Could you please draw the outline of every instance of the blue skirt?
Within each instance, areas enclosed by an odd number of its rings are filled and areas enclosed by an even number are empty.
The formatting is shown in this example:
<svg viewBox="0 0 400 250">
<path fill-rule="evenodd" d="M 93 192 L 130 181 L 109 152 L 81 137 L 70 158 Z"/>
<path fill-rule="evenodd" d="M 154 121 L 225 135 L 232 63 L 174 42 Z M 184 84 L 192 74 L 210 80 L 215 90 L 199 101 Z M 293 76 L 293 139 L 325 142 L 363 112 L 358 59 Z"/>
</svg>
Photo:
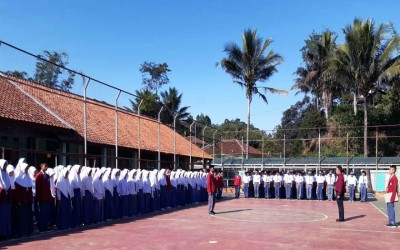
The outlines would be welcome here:
<svg viewBox="0 0 400 250">
<path fill-rule="evenodd" d="M 92 193 L 90 191 L 86 190 L 85 193 L 84 201 L 83 220 L 85 224 L 85 225 L 90 224 L 94 222 L 94 218 L 93 197 Z"/>
<path fill-rule="evenodd" d="M 60 202 L 59 200 L 60 203 L 58 207 L 58 214 L 57 212 L 58 218 L 58 223 L 57 225 L 58 229 L 63 230 L 71 228 L 72 212 L 71 200 L 69 196 L 68 197 L 64 196 L 65 195 L 61 193 Z"/>
<path fill-rule="evenodd" d="M 80 226 L 82 223 L 82 198 L 81 191 L 79 188 L 75 188 L 74 191 L 74 200 L 72 214 L 72 227 Z"/>
<path fill-rule="evenodd" d="M 7 238 L 11 237 L 12 233 L 11 218 L 11 205 L 8 201 L 8 198 L 7 193 L 6 195 L 4 190 L 4 201 L 0 203 L 0 222 L 1 220 L 0 227 L 0 238 Z"/>
<path fill-rule="evenodd" d="M 113 197 L 110 191 L 108 190 L 105 191 L 104 208 L 104 219 L 107 220 L 113 219 L 114 211 L 114 206 Z"/>
</svg>

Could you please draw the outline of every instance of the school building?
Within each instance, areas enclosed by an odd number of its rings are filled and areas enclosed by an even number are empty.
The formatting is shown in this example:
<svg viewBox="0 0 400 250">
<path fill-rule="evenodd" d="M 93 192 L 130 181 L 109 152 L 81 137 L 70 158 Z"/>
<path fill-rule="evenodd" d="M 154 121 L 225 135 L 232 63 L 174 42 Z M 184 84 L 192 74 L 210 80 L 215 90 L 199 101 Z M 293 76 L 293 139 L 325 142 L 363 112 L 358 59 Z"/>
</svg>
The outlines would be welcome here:
<svg viewBox="0 0 400 250">
<path fill-rule="evenodd" d="M 124 109 L 116 108 L 112 105 L 71 93 L 45 87 L 32 82 L 0 74 L 0 156 L 14 165 L 23 156 L 29 164 L 37 166 L 42 162 L 48 162 L 50 166 L 58 164 L 85 164 L 89 166 L 101 166 L 125 168 L 151 168 L 164 167 L 190 169 L 196 164 L 208 165 L 213 157 L 207 153 L 168 126 L 148 117 L 139 116 L 135 113 Z M 86 139 L 86 151 L 85 155 L 85 137 Z"/>
</svg>

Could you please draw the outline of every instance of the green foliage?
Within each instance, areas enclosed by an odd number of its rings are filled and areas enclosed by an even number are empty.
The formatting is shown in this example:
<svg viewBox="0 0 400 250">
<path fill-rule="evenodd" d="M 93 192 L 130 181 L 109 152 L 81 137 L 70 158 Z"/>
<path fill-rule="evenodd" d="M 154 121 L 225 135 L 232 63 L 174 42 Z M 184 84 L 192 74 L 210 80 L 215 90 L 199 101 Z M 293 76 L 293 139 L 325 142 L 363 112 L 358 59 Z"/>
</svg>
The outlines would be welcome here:
<svg viewBox="0 0 400 250">
<path fill-rule="evenodd" d="M 154 118 L 157 118 L 159 110 L 161 109 L 161 104 L 158 96 L 147 89 L 143 89 L 141 90 L 136 90 L 135 92 L 136 96 L 134 100 L 135 101 L 130 100 L 132 108 L 127 108 L 130 110 L 136 113 L 138 112 L 138 108 L 141 101 L 142 100 L 143 100 L 141 105 L 140 108 L 141 115 L 143 115 Z"/>
<path fill-rule="evenodd" d="M 158 94 L 158 90 L 164 85 L 168 84 L 169 82 L 168 74 L 167 73 L 171 71 L 168 67 L 168 64 L 166 63 L 157 64 L 153 62 L 149 62 L 145 61 L 141 66 L 140 71 L 142 74 L 142 83 L 145 87 L 146 88 L 152 91 L 155 91 L 156 94 Z"/>
<path fill-rule="evenodd" d="M 19 71 L 16 70 L 12 71 L 5 71 L 4 74 L 7 75 L 21 79 L 26 80 L 31 80 L 33 79 L 29 77 L 27 72 L 23 71 Z"/>
<path fill-rule="evenodd" d="M 58 89 L 65 91 L 69 91 L 73 87 L 75 74 L 71 72 L 54 65 L 54 64 L 65 67 L 68 65 L 68 57 L 67 53 L 63 52 L 60 53 L 55 51 L 51 52 L 47 51 L 43 51 L 43 55 L 39 55 L 40 57 L 46 59 L 52 63 L 38 59 L 36 63 L 36 68 L 33 79 L 36 82 L 47 87 Z M 62 76 L 65 72 L 66 76 Z"/>
</svg>

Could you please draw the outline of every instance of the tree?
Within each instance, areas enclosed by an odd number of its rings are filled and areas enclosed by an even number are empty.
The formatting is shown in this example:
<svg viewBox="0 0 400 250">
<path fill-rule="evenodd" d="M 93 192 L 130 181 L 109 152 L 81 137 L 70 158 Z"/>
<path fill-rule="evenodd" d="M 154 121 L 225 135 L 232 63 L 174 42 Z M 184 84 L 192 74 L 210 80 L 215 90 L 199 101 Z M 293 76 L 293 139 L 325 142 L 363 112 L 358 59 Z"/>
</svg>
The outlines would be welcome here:
<svg viewBox="0 0 400 250">
<path fill-rule="evenodd" d="M 75 74 L 69 71 L 63 69 L 55 65 L 58 65 L 64 67 L 68 65 L 68 57 L 67 53 L 63 52 L 60 53 L 55 51 L 51 52 L 45 50 L 42 55 L 38 56 L 49 61 L 45 61 L 38 59 L 36 63 L 36 68 L 34 76 L 34 81 L 41 85 L 52 88 L 59 89 L 65 91 L 69 91 L 73 87 Z M 63 78 L 63 73 L 66 71 L 67 76 Z M 50 61 L 51 63 L 47 62 Z"/>
<path fill-rule="evenodd" d="M 273 74 L 277 72 L 277 66 L 283 62 L 283 58 L 278 54 L 271 50 L 265 55 L 267 47 L 272 43 L 272 39 L 263 40 L 263 39 L 257 36 L 256 30 L 246 29 L 242 36 L 242 49 L 236 43 L 228 43 L 225 47 L 224 51 L 227 55 L 227 57 L 222 59 L 220 63 L 223 69 L 233 78 L 233 82 L 245 89 L 246 97 L 248 101 L 247 135 L 246 136 L 247 143 L 246 158 L 248 158 L 249 135 L 250 127 L 250 109 L 252 100 L 254 95 L 259 96 L 267 104 L 266 92 L 277 93 L 288 93 L 285 91 L 263 86 L 258 86 L 257 83 L 267 81 Z"/>
<path fill-rule="evenodd" d="M 369 19 L 364 22 L 360 19 L 355 19 L 352 25 L 346 26 L 343 30 L 345 37 L 345 42 L 339 46 L 336 54 L 332 62 L 333 67 L 336 71 L 337 77 L 344 77 L 350 84 L 350 88 L 355 96 L 361 95 L 363 102 L 364 124 L 364 157 L 368 157 L 368 145 L 367 141 L 368 135 L 368 117 L 367 98 L 370 91 L 374 89 L 379 89 L 388 84 L 388 82 L 400 74 L 400 54 L 395 54 L 400 47 L 400 39 L 391 25 L 381 24 L 377 27 L 373 20 Z"/>
<path fill-rule="evenodd" d="M 140 71 L 142 74 L 142 84 L 148 89 L 152 91 L 155 90 L 156 95 L 158 95 L 158 91 L 160 87 L 169 83 L 169 79 L 167 73 L 171 71 L 168 67 L 168 63 L 157 64 L 153 62 L 147 62 L 145 61 L 141 66 Z"/>
<path fill-rule="evenodd" d="M 295 83 L 292 87 L 292 89 L 299 89 L 299 92 L 310 93 L 314 94 L 315 106 L 319 112 L 320 102 L 322 102 L 325 113 L 326 119 L 328 119 L 331 112 L 333 102 L 333 98 L 336 93 L 341 92 L 341 87 L 338 81 L 336 81 L 331 70 L 330 63 L 336 49 L 336 43 L 337 35 L 330 31 L 327 30 L 320 34 L 313 33 L 306 41 L 306 45 L 302 49 L 302 54 L 304 66 L 298 67 L 295 73 L 297 76 Z"/>
<path fill-rule="evenodd" d="M 132 108 L 126 108 L 136 113 L 138 112 L 138 108 L 141 101 L 142 101 L 142 105 L 140 106 L 140 110 L 141 114 L 149 117 L 156 118 L 158 115 L 159 110 L 161 109 L 161 105 L 159 101 L 159 97 L 158 96 L 147 89 L 144 89 L 140 90 L 136 90 L 135 94 L 136 96 L 134 101 L 130 100 L 130 101 Z"/>
<path fill-rule="evenodd" d="M 182 98 L 182 94 L 179 94 L 178 90 L 174 87 L 170 87 L 168 91 L 161 92 L 160 94 L 161 98 L 161 102 L 164 108 L 162 112 L 162 116 L 161 118 L 163 122 L 164 123 L 168 124 L 173 125 L 174 117 L 177 116 L 178 123 L 181 121 L 185 120 L 189 117 L 189 113 L 187 111 L 189 107 L 187 106 L 181 107 Z"/>
<path fill-rule="evenodd" d="M 29 80 L 31 79 L 28 75 L 28 73 L 24 71 L 19 71 L 16 70 L 12 71 L 5 71 L 4 74 L 7 75 L 21 79 L 25 80 Z"/>
</svg>

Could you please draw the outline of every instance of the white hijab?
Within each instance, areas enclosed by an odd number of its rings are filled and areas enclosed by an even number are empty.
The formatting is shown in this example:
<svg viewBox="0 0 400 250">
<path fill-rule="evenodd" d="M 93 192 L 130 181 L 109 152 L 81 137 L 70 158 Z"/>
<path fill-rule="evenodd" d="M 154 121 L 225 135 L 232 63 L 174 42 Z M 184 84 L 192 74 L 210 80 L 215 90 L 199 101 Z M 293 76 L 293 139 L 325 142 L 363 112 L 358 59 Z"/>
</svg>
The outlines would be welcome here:
<svg viewBox="0 0 400 250">
<path fill-rule="evenodd" d="M 8 162 L 6 160 L 2 159 L 0 159 L 0 187 L 5 190 L 8 190 L 10 188 L 11 184 L 9 176 L 7 173 L 6 168 L 8 164 Z"/>
<path fill-rule="evenodd" d="M 111 178 L 111 168 L 108 168 L 102 178 L 103 184 L 104 189 L 110 191 L 110 192 L 113 197 L 113 180 Z"/>
<path fill-rule="evenodd" d="M 94 170 L 92 168 L 84 167 L 81 173 L 81 179 L 83 191 L 85 191 L 87 190 L 93 194 L 93 178 L 92 178 Z"/>
<path fill-rule="evenodd" d="M 70 198 L 74 197 L 73 189 L 72 189 L 70 181 L 67 175 L 69 171 L 67 168 L 63 168 L 57 180 L 57 184 L 56 186 L 57 188 L 65 197 Z M 61 197 L 58 198 L 61 200 Z"/>
<path fill-rule="evenodd" d="M 28 171 L 28 164 L 26 163 L 22 163 L 20 167 L 20 169 L 21 171 L 19 176 L 15 179 L 15 183 L 16 183 L 21 186 L 27 188 L 32 187 L 32 180 L 28 173 L 24 173 Z"/>
<path fill-rule="evenodd" d="M 14 166 L 13 166 L 9 164 L 10 165 L 7 165 L 6 171 L 9 176 L 10 183 L 11 189 L 13 189 L 14 191 L 15 187 L 15 171 Z M 10 174 L 12 171 L 13 173 L 13 174 L 11 177 Z"/>
<path fill-rule="evenodd" d="M 73 189 L 77 189 L 78 188 L 82 190 L 82 185 L 80 175 L 78 173 L 81 168 L 81 166 L 79 165 L 75 165 L 71 167 L 70 170 L 68 177 L 69 180 L 71 184 L 71 188 Z"/>
<path fill-rule="evenodd" d="M 16 166 L 15 165 L 15 169 L 14 174 L 16 179 L 21 173 L 21 167 L 23 163 L 27 163 L 25 162 L 25 158 L 20 158 Z"/>
<path fill-rule="evenodd" d="M 47 174 L 49 175 L 50 179 L 50 189 L 52 197 L 54 198 L 56 197 L 55 188 L 54 180 L 55 174 L 55 170 L 52 168 L 47 168 L 46 173 Z"/>
<path fill-rule="evenodd" d="M 103 198 L 104 196 L 104 191 L 102 179 L 103 172 L 101 170 L 97 170 L 93 177 L 92 186 L 93 184 L 93 192 L 96 193 L 100 194 Z"/>
<path fill-rule="evenodd" d="M 117 176 L 117 173 L 121 173 L 121 171 L 119 169 L 115 168 L 113 170 L 112 168 L 111 175 L 111 176 L 113 187 L 116 187 L 118 184 L 119 178 L 121 177 Z"/>
<path fill-rule="evenodd" d="M 121 195 L 128 195 L 129 193 L 127 179 L 128 170 L 127 169 L 123 169 L 125 170 L 122 170 L 120 176 L 119 175 L 119 180 L 117 188 L 118 193 Z"/>
</svg>

